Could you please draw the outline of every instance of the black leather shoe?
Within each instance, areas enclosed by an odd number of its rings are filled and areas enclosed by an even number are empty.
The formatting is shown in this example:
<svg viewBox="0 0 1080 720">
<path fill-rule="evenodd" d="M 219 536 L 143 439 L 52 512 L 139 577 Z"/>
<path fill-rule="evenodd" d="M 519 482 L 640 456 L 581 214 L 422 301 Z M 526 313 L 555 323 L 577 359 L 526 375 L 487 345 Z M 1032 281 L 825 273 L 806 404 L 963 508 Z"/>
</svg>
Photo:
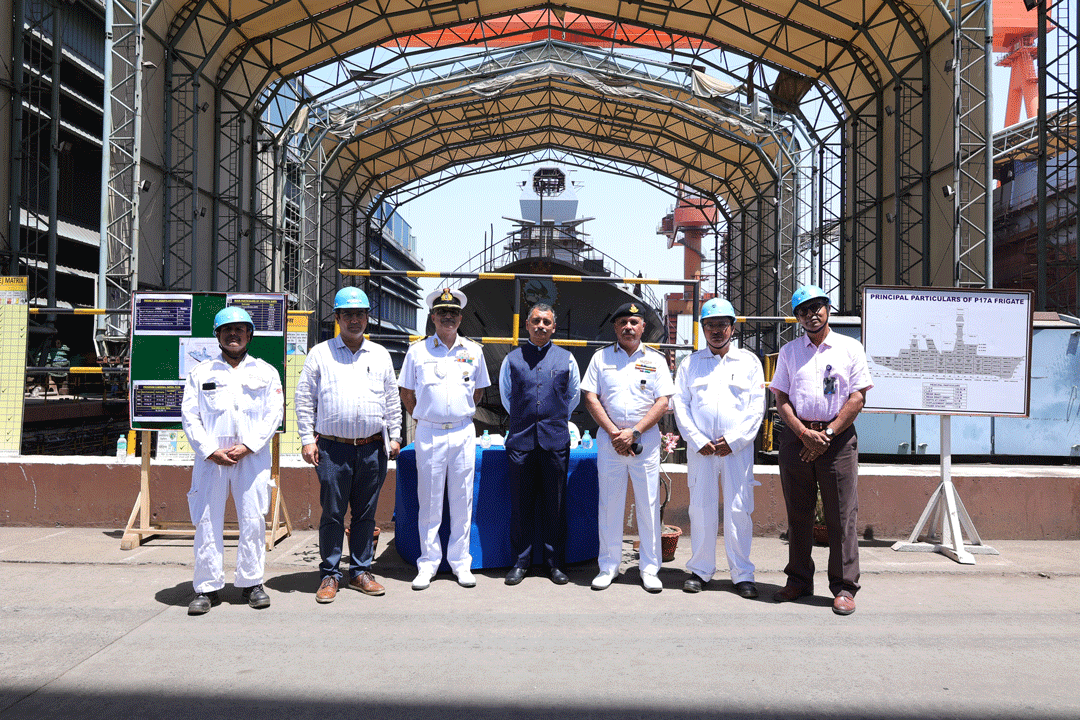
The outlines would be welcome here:
<svg viewBox="0 0 1080 720">
<path fill-rule="evenodd" d="M 549 576 L 552 582 L 557 585 L 566 585 L 569 581 L 568 577 L 560 568 L 551 568 L 550 571 Z"/>
<path fill-rule="evenodd" d="M 504 581 L 506 585 L 517 585 L 523 580 L 527 573 L 527 568 L 514 567 L 507 574 Z"/>
<path fill-rule="evenodd" d="M 250 607 L 258 609 L 265 608 L 270 606 L 270 600 L 261 583 L 259 585 L 243 588 L 242 593 L 242 600 L 248 603 Z"/>
<path fill-rule="evenodd" d="M 207 613 L 212 607 L 220 604 L 221 600 L 217 591 L 212 591 L 208 593 L 198 593 L 188 606 L 188 615 L 199 615 Z"/>
<path fill-rule="evenodd" d="M 774 602 L 780 603 L 793 601 L 803 597 L 813 595 L 812 589 L 808 588 L 800 588 L 792 585 L 788 585 L 775 593 L 773 597 Z"/>
<path fill-rule="evenodd" d="M 735 584 L 735 591 L 740 597 L 748 599 L 755 599 L 759 597 L 758 591 L 754 582 L 749 581 L 746 581 Z"/>
<path fill-rule="evenodd" d="M 707 582 L 695 574 L 691 574 L 691 576 L 684 582 L 683 591 L 689 593 L 697 593 L 702 591 Z"/>
</svg>

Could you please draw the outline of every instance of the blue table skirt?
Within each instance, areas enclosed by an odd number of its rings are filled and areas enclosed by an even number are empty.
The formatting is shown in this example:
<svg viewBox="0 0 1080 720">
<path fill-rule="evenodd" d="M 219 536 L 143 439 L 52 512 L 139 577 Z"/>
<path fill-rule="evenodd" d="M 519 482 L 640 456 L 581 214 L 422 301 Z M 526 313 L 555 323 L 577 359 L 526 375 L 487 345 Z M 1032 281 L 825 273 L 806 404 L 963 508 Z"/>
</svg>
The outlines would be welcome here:
<svg viewBox="0 0 1080 720">
<path fill-rule="evenodd" d="M 511 494 L 508 479 L 508 461 L 504 446 L 497 446 L 484 450 L 478 444 L 476 450 L 472 521 L 470 543 L 473 569 L 509 567 L 515 560 L 511 540 Z M 595 449 L 587 450 L 579 448 L 570 452 L 566 495 L 567 515 L 567 535 L 566 562 L 572 563 L 593 559 L 598 556 L 598 486 Z M 415 447 L 411 444 L 403 448 L 397 460 L 395 520 L 395 543 L 399 553 L 407 562 L 415 564 L 420 555 Z M 439 532 L 445 558 L 449 535 L 449 504 L 444 502 L 443 521 Z M 538 541 L 534 543 L 533 563 L 542 564 L 542 543 Z M 439 571 L 450 571 L 445 559 Z"/>
</svg>

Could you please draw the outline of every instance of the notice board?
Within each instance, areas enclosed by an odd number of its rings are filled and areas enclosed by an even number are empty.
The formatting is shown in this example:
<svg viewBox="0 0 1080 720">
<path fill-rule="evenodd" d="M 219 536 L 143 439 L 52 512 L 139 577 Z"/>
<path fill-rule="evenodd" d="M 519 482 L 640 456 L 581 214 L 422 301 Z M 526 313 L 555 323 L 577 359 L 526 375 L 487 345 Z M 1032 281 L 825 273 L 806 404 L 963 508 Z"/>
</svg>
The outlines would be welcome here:
<svg viewBox="0 0 1080 720">
<path fill-rule="evenodd" d="M 1029 412 L 1033 307 L 1030 290 L 973 290 L 956 288 L 866 287 L 863 291 L 863 342 L 874 387 L 867 394 L 864 411 L 946 415 L 981 415 L 1026 417 Z"/>
<path fill-rule="evenodd" d="M 139 292 L 133 296 L 132 303 L 129 403 L 131 427 L 137 430 L 169 430 L 181 428 L 181 403 L 188 371 L 200 362 L 216 355 L 219 351 L 213 327 L 214 316 L 228 305 L 242 306 L 251 315 L 255 328 L 248 349 L 249 354 L 265 361 L 275 368 L 283 382 L 285 377 L 286 313 L 287 296 L 282 293 Z M 278 432 L 285 430 L 284 420 Z"/>
</svg>

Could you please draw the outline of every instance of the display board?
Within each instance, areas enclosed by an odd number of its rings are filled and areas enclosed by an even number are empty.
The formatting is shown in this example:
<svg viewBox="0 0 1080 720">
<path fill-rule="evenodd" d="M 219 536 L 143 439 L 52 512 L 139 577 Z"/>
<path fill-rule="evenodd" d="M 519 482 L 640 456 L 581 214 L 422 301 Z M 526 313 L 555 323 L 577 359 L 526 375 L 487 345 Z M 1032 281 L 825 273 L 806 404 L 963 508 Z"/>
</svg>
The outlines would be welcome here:
<svg viewBox="0 0 1080 720">
<path fill-rule="evenodd" d="M 1030 364 L 1033 311 L 1031 291 L 869 286 L 863 291 L 863 342 L 874 384 L 863 411 L 947 415 L 982 415 L 1027 417 L 1029 410 Z"/>
<path fill-rule="evenodd" d="M 218 311 L 229 305 L 242 306 L 252 317 L 255 328 L 249 347 L 249 354 L 268 362 L 285 382 L 286 295 L 279 293 L 183 293 L 141 292 L 134 295 L 132 302 L 129 407 L 132 428 L 151 430 L 179 429 L 181 425 L 181 404 L 187 373 L 192 367 L 219 352 L 213 329 L 213 320 Z M 278 431 L 285 431 L 285 420 Z"/>
<path fill-rule="evenodd" d="M 21 450 L 26 370 L 28 312 L 27 293 L 28 283 L 27 276 L 17 277 L 0 277 L 0 439 L 0 456 L 18 456 Z"/>
</svg>

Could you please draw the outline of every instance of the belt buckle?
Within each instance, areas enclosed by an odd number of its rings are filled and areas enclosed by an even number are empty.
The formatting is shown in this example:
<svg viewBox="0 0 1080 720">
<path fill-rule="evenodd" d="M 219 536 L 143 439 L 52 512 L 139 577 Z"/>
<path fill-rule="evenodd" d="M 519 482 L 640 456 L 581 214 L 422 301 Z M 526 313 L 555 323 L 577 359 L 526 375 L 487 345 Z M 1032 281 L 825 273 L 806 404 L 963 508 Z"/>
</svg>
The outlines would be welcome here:
<svg viewBox="0 0 1080 720">
<path fill-rule="evenodd" d="M 354 447 L 361 445 L 362 443 L 363 438 L 361 438 L 357 437 L 352 440 L 352 445 L 353 443 Z"/>
<path fill-rule="evenodd" d="M 455 425 L 455 423 L 449 422 L 445 423 L 441 423 L 441 429 L 452 429 Z"/>
</svg>

